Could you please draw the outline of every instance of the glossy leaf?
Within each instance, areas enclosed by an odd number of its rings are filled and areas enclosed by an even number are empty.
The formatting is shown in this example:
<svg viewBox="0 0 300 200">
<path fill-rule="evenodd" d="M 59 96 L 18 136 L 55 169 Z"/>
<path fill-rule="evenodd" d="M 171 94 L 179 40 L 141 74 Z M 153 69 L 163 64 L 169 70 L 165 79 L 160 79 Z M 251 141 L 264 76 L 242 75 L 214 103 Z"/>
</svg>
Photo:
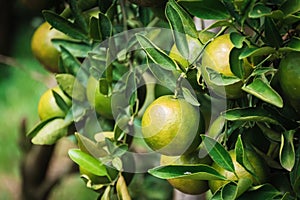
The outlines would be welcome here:
<svg viewBox="0 0 300 200">
<path fill-rule="evenodd" d="M 273 73 L 277 71 L 277 69 L 275 69 L 272 67 L 258 67 L 260 68 L 255 68 L 253 72 L 252 72 L 250 76 L 263 76 L 268 73 Z"/>
<path fill-rule="evenodd" d="M 78 57 L 87 57 L 88 53 L 88 52 L 92 51 L 92 45 L 89 44 L 84 42 L 70 40 L 62 39 L 53 39 L 51 40 L 54 45 L 57 49 L 60 49 L 60 46 L 62 46 L 68 50 L 73 56 Z"/>
<path fill-rule="evenodd" d="M 207 67 L 205 67 L 204 70 L 208 73 L 210 81 L 215 84 L 219 86 L 224 86 L 233 84 L 238 82 L 242 80 L 237 77 L 233 76 L 224 76 L 223 74 L 219 73 L 214 70 Z"/>
<path fill-rule="evenodd" d="M 203 19 L 216 19 L 214 20 L 226 19 L 230 16 L 227 10 L 221 2 L 222 1 L 216 0 L 180 0 L 177 2 L 181 5 L 191 13 L 191 14 Z"/>
<path fill-rule="evenodd" d="M 236 197 L 239 197 L 240 196 L 245 192 L 251 187 L 253 182 L 252 181 L 251 179 L 247 178 L 239 178 L 237 185 L 237 192 Z"/>
<path fill-rule="evenodd" d="M 283 42 L 279 32 L 272 18 L 266 17 L 265 20 L 265 42 L 271 46 L 278 48 L 282 45 Z"/>
<path fill-rule="evenodd" d="M 123 200 L 131 200 L 131 199 L 127 186 L 126 182 L 123 176 L 121 175 L 120 175 L 116 184 L 116 188 L 118 197 L 118 199 Z"/>
<path fill-rule="evenodd" d="M 89 34 L 91 38 L 95 41 L 101 41 L 102 39 L 99 28 L 99 24 L 98 20 L 99 22 L 98 18 L 94 17 L 92 17 L 90 18 L 89 27 Z"/>
<path fill-rule="evenodd" d="M 287 46 L 285 47 L 280 48 L 279 51 L 298 51 L 299 53 L 300 49 L 300 38 L 298 37 L 293 37 L 289 42 Z"/>
<path fill-rule="evenodd" d="M 161 67 L 166 70 L 173 70 L 177 69 L 177 64 L 165 53 L 160 49 L 146 37 L 140 34 L 136 34 L 136 37 L 141 46 L 146 53 L 149 59 Z"/>
<path fill-rule="evenodd" d="M 99 17 L 98 23 L 100 24 L 98 24 L 100 35 L 101 33 L 101 38 L 102 40 L 106 40 L 108 38 L 112 35 L 113 27 L 112 29 L 112 24 L 109 18 L 105 15 L 100 12 L 99 11 L 98 19 Z"/>
<path fill-rule="evenodd" d="M 255 47 L 247 48 L 242 51 L 239 57 L 239 59 L 241 59 L 246 58 L 252 56 L 259 56 L 268 55 L 276 52 L 276 50 L 274 48 L 266 46 L 267 47 L 258 47 L 260 48 Z"/>
<path fill-rule="evenodd" d="M 281 141 L 279 156 L 280 162 L 281 164 L 286 170 L 291 171 L 294 166 L 295 162 L 295 153 L 293 141 L 294 139 L 294 135 L 295 131 L 293 130 L 289 131 L 287 131 L 282 134 Z"/>
<path fill-rule="evenodd" d="M 233 74 L 239 78 L 242 79 L 244 79 L 245 73 L 243 65 L 243 60 L 241 60 L 240 61 L 239 56 L 242 50 L 234 47 L 230 52 L 229 59 L 230 64 L 230 68 Z"/>
<path fill-rule="evenodd" d="M 95 175 L 100 176 L 108 176 L 108 174 L 105 165 L 100 162 L 100 161 L 88 154 L 84 152 L 79 149 L 70 149 L 68 152 L 68 154 L 73 161 L 81 167 L 86 170 L 90 172 Z"/>
<path fill-rule="evenodd" d="M 295 163 L 293 168 L 290 174 L 291 186 L 292 184 L 293 190 L 298 194 L 296 195 L 300 196 L 300 148 L 298 147 L 297 151 L 296 149 Z"/>
<path fill-rule="evenodd" d="M 221 167 L 231 172 L 234 172 L 235 170 L 232 159 L 226 149 L 219 143 L 215 140 L 207 136 L 203 135 L 202 137 L 202 141 L 206 149 L 213 161 Z"/>
<path fill-rule="evenodd" d="M 249 84 L 242 87 L 242 89 L 248 93 L 253 95 L 262 100 L 266 102 L 281 108 L 283 107 L 283 100 L 279 94 L 271 87 L 269 83 L 260 78 L 255 78 L 252 83 Z"/>
<path fill-rule="evenodd" d="M 187 12 L 174 0 L 171 0 L 167 3 L 166 8 L 166 16 L 169 22 L 172 29 L 179 33 L 186 34 L 194 38 L 198 38 L 198 33 L 197 31 L 193 20 Z M 175 40 L 177 39 L 175 36 Z M 181 47 L 183 46 L 178 46 Z"/>
<path fill-rule="evenodd" d="M 51 90 L 53 95 L 55 99 L 55 101 L 59 108 L 65 113 L 67 113 L 69 109 L 70 108 L 64 100 L 58 93 L 53 90 Z"/>
<path fill-rule="evenodd" d="M 252 18 L 259 18 L 261 17 L 270 15 L 270 14 L 272 10 L 270 7 L 268 7 L 261 3 L 257 3 L 253 8 L 249 14 L 249 17 Z"/>
<path fill-rule="evenodd" d="M 252 166 L 251 162 L 248 160 L 247 155 L 244 148 L 243 142 L 241 138 L 241 135 L 239 135 L 235 145 L 236 161 L 248 171 L 252 176 L 256 177 L 255 170 L 254 171 L 254 166 Z"/>
<path fill-rule="evenodd" d="M 232 121 L 249 121 L 264 122 L 268 122 L 274 124 L 279 124 L 279 123 L 274 116 L 267 111 L 261 108 L 254 108 L 248 107 L 250 108 L 239 108 L 228 110 L 222 113 L 222 114 L 225 118 L 226 119 Z"/>
<path fill-rule="evenodd" d="M 252 189 L 245 193 L 237 199 L 240 200 L 258 199 L 277 199 L 274 197 L 277 197 L 281 195 L 281 192 L 279 191 L 271 185 L 269 184 L 263 184 L 265 185 L 261 185 L 253 187 Z"/>
<path fill-rule="evenodd" d="M 55 76 L 58 84 L 66 94 L 76 100 L 80 101 L 84 101 L 86 97 L 85 96 L 85 89 L 83 85 L 72 75 L 70 74 L 66 74 L 60 73 Z"/>
<path fill-rule="evenodd" d="M 56 117 L 53 118 L 46 119 L 44 120 L 39 122 L 35 125 L 34 126 L 34 127 L 27 132 L 26 136 L 30 138 L 34 137 L 46 124 L 49 124 L 47 123 L 55 119 Z"/>
<path fill-rule="evenodd" d="M 280 133 L 277 132 L 268 127 L 263 123 L 257 123 L 258 126 L 262 131 L 265 136 L 272 141 L 277 142 L 281 142 L 281 137 Z"/>
<path fill-rule="evenodd" d="M 107 156 L 108 153 L 103 149 L 99 148 L 95 142 L 88 138 L 77 132 L 75 134 L 77 140 L 78 146 L 79 147 L 81 151 L 91 155 L 95 157 L 102 157 Z"/>
<path fill-rule="evenodd" d="M 55 143 L 61 138 L 67 135 L 68 126 L 70 125 L 70 122 L 66 122 L 65 120 L 60 118 L 57 118 L 52 120 L 43 126 L 31 140 L 33 144 L 42 145 L 51 145 Z"/>
<path fill-rule="evenodd" d="M 88 38 L 85 32 L 83 31 L 74 24 L 68 20 L 53 12 L 53 11 L 46 10 L 42 12 L 44 17 L 49 24 L 56 29 L 75 39 L 82 40 L 87 40 Z"/>
<path fill-rule="evenodd" d="M 225 118 L 222 116 L 218 116 L 212 124 L 210 124 L 209 129 L 207 132 L 207 135 L 212 138 L 216 138 L 223 130 L 225 125 Z"/>
<path fill-rule="evenodd" d="M 242 48 L 243 46 L 243 44 L 246 38 L 247 37 L 243 36 L 236 32 L 232 32 L 231 34 L 230 32 L 230 39 L 232 43 L 233 43 L 236 48 Z"/>
<path fill-rule="evenodd" d="M 87 34 L 88 26 L 88 25 L 82 13 L 81 7 L 79 7 L 79 4 L 77 0 L 69 0 L 69 2 L 70 8 L 72 12 L 72 16 L 73 16 L 75 20 L 74 21 L 75 25 L 76 23 L 78 27 L 80 27 L 81 30 Z"/>
<path fill-rule="evenodd" d="M 225 185 L 223 187 L 221 191 L 221 196 L 223 200 L 231 200 L 236 199 L 237 191 L 237 185 L 235 183 L 231 182 L 230 182 Z"/>
<path fill-rule="evenodd" d="M 215 169 L 208 165 L 200 164 L 195 165 L 189 164 L 187 165 L 171 165 L 161 166 L 151 169 L 148 170 L 149 173 L 154 176 L 158 178 L 165 179 L 179 178 L 183 178 L 197 180 L 225 180 L 226 178 L 217 172 Z"/>
<path fill-rule="evenodd" d="M 223 186 L 222 190 L 221 188 L 221 193 L 222 199 L 227 200 L 231 200 L 236 199 L 244 193 L 250 188 L 252 184 L 252 180 L 247 178 L 240 178 L 237 183 L 233 182 L 230 182 Z"/>
<path fill-rule="evenodd" d="M 200 104 L 194 94 L 191 93 L 190 89 L 189 89 L 185 87 L 182 88 L 183 94 L 183 96 L 185 100 L 194 106 L 200 106 Z"/>
<path fill-rule="evenodd" d="M 193 20 L 186 11 L 173 0 L 172 0 L 167 3 L 166 8 L 166 16 L 171 27 L 176 46 L 181 55 L 185 58 L 189 58 L 191 54 L 195 54 L 195 50 L 194 52 L 190 52 L 190 46 L 193 45 L 197 45 L 192 43 L 198 42 L 199 46 L 201 46 L 201 44 L 198 40 L 198 33 L 197 31 Z M 192 40 L 196 40 L 192 42 L 191 43 Z"/>
<path fill-rule="evenodd" d="M 287 0 L 289 1 L 285 1 L 285 2 L 280 8 L 286 15 L 295 13 L 299 11 L 300 11 L 300 1 L 298 0 Z"/>
<path fill-rule="evenodd" d="M 166 70 L 160 67 L 160 66 L 153 63 L 149 63 L 147 58 L 147 62 L 150 70 L 155 77 L 163 86 L 167 86 L 171 91 L 174 91 L 176 87 L 176 82 L 178 77 L 176 77 L 174 73 L 172 71 Z"/>
<path fill-rule="evenodd" d="M 61 46 L 60 45 L 61 53 L 62 62 L 65 72 L 69 73 L 75 76 L 76 76 L 78 71 L 79 71 L 81 64 L 78 59 L 73 56 L 65 47 Z M 79 74 L 83 74 L 85 73 L 81 73 Z"/>
</svg>

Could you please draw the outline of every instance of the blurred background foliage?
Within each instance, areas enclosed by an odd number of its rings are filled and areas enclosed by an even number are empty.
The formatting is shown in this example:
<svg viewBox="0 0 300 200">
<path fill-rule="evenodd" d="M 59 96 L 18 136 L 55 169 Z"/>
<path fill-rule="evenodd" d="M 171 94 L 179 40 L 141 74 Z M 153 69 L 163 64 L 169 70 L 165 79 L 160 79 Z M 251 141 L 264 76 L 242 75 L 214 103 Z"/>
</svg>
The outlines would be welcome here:
<svg viewBox="0 0 300 200">
<path fill-rule="evenodd" d="M 46 71 L 33 56 L 30 47 L 31 38 L 36 27 L 43 22 L 41 12 L 25 5 L 23 0 L 13 0 L 9 1 L 1 1 L 0 4 L 0 86 L 0 128 L 0 177 L 1 181 L 0 188 L 0 200 L 7 200 L 22 199 L 20 196 L 21 188 L 20 165 L 22 157 L 22 152 L 20 148 L 20 140 L 22 131 L 22 127 L 26 129 L 33 126 L 38 120 L 37 107 L 40 96 L 47 88 L 54 84 L 53 80 L 53 75 Z M 73 175 L 66 178 L 53 192 L 51 199 L 63 198 L 80 199 L 92 198 L 95 194 L 86 188 L 84 182 L 80 179 L 78 175 Z M 66 189 L 72 190 L 72 194 Z"/>
</svg>

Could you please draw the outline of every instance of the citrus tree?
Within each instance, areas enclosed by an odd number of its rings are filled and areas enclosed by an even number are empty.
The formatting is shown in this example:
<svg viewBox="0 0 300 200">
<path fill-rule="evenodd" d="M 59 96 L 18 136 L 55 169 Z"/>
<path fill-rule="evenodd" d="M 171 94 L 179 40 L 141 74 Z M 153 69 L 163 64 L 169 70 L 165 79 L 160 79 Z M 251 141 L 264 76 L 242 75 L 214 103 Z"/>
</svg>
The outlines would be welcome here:
<svg viewBox="0 0 300 200">
<path fill-rule="evenodd" d="M 60 6 L 61 10 L 55 9 L 41 11 L 45 20 L 42 34 L 36 33 L 33 37 L 33 52 L 45 67 L 56 74 L 57 88 L 48 91 L 41 98 L 39 109 L 40 122 L 27 133 L 35 145 L 53 145 L 64 136 L 76 142 L 78 149 L 69 149 L 69 157 L 78 165 L 86 186 L 99 193 L 99 199 L 130 199 L 134 197 L 130 184 L 134 174 L 142 173 L 166 180 L 176 189 L 191 194 L 207 193 L 207 199 L 300 199 L 299 125 L 300 109 L 300 2 L 296 0 L 275 1 L 183 0 L 155 1 L 141 0 L 137 1 L 113 0 L 69 0 Z M 212 24 L 206 25 L 207 20 L 212 20 Z M 70 127 L 76 127 L 74 131 L 70 131 Z M 55 31 L 59 36 L 51 35 Z"/>
</svg>

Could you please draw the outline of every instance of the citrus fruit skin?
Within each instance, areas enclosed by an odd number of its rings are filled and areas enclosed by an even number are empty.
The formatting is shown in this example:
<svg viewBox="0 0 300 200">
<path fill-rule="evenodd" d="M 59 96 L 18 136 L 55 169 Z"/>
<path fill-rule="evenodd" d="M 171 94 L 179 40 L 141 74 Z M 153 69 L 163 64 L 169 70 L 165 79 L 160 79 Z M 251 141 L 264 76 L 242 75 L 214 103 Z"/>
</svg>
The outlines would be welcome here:
<svg viewBox="0 0 300 200">
<path fill-rule="evenodd" d="M 182 55 L 181 54 L 176 45 L 176 43 L 174 43 L 170 50 L 169 55 L 169 56 L 179 64 L 186 69 L 192 64 L 199 59 L 199 55 L 196 53 L 200 53 L 203 48 L 205 43 L 212 38 L 215 34 L 211 32 L 207 31 L 200 31 L 202 32 L 198 32 L 198 39 L 196 38 L 192 38 L 191 36 L 182 34 L 182 37 L 186 37 L 186 39 L 189 45 L 189 50 L 190 54 L 188 58 L 187 56 L 186 58 Z"/>
<path fill-rule="evenodd" d="M 173 187 L 182 192 L 187 194 L 196 195 L 201 194 L 205 192 L 209 189 L 208 185 L 208 181 L 179 178 L 174 178 L 172 179 L 168 179 L 168 181 Z M 160 161 L 161 165 L 173 165 L 192 164 L 205 164 L 209 165 L 213 162 L 212 161 L 206 152 L 205 156 L 201 157 L 199 155 L 199 149 L 197 152 L 197 150 L 189 154 L 180 156 L 170 156 L 162 155 Z"/>
<path fill-rule="evenodd" d="M 145 141 L 149 147 L 153 150 L 165 155 L 180 155 L 184 153 L 187 153 L 197 148 L 200 142 L 199 125 L 200 119 L 200 115 L 198 110 L 188 102 L 181 98 L 176 98 L 171 95 L 161 96 L 150 104 L 145 111 L 142 118 L 142 133 Z"/>
<path fill-rule="evenodd" d="M 202 65 L 207 66 L 212 69 L 219 72 L 226 76 L 234 76 L 234 75 L 230 69 L 229 62 L 229 54 L 232 49 L 234 46 L 230 40 L 230 36 L 229 34 L 225 34 L 216 38 L 210 43 L 209 43 L 205 49 L 202 59 Z"/>
<path fill-rule="evenodd" d="M 69 37 L 53 28 L 51 28 L 51 25 L 47 22 L 45 22 L 39 26 L 35 31 L 32 37 L 31 43 L 31 47 L 33 54 L 36 58 L 44 67 L 46 69 L 51 72 L 55 73 L 59 72 L 59 68 L 58 64 L 60 55 L 60 53 L 54 46 L 51 41 L 52 39 L 57 38 L 65 39 Z"/>
<path fill-rule="evenodd" d="M 230 34 L 226 34 L 219 36 L 209 43 L 205 49 L 202 58 L 201 71 L 203 78 L 207 85 L 209 89 L 213 91 L 216 94 L 222 97 L 227 97 L 225 98 L 234 99 L 242 97 L 242 90 L 241 88 L 243 84 L 241 80 L 234 83 L 227 85 L 222 85 L 222 83 L 218 84 L 212 82 L 208 73 L 206 69 L 209 68 L 225 76 L 234 77 L 234 75 L 230 68 L 230 63 L 229 61 L 230 53 L 234 46 L 230 39 Z M 245 62 L 244 69 L 247 74 L 251 71 L 251 65 Z"/>
<path fill-rule="evenodd" d="M 231 181 L 236 181 L 240 178 L 247 178 L 251 180 L 252 180 L 252 185 L 257 185 L 265 183 L 267 180 L 269 172 L 267 167 L 263 160 L 257 155 L 253 152 L 245 149 L 245 151 L 247 158 L 251 164 L 254 170 L 254 175 L 255 173 L 256 177 L 251 174 L 241 165 L 236 161 L 236 155 L 234 150 L 230 150 L 229 153 L 232 159 L 234 165 L 235 171 L 238 177 L 235 176 L 234 173 L 228 171 L 224 169 L 215 163 L 212 164 L 212 167 L 216 169 L 219 173 L 226 177 L 229 180 L 212 180 L 208 181 L 210 190 L 214 193 L 219 189 L 223 187 L 226 184 Z"/>
<path fill-rule="evenodd" d="M 286 97 L 287 100 L 295 107 L 297 111 L 300 111 L 300 102 L 299 104 L 300 98 L 300 70 L 299 66 L 300 60 L 300 53 L 298 52 L 294 52 L 288 54 L 283 58 L 282 59 L 279 66 L 278 77 L 281 88 L 283 93 Z"/>
<path fill-rule="evenodd" d="M 55 86 L 54 88 L 50 89 L 47 90 L 41 97 L 38 104 L 38 114 L 40 119 L 43 120 L 44 120 L 55 117 L 65 117 L 66 113 L 60 108 L 56 102 L 55 98 L 53 94 L 52 90 L 54 91 L 65 101 L 66 105 L 70 107 L 72 104 L 72 102 L 70 98 L 64 94 L 64 93 L 60 88 L 59 86 Z"/>
<path fill-rule="evenodd" d="M 99 82 L 92 76 L 90 76 L 87 83 L 87 88 L 86 93 L 87 91 L 87 98 L 90 104 L 95 110 L 97 113 L 104 117 L 108 119 L 113 119 L 112 109 L 111 104 L 111 96 L 103 95 L 105 94 L 100 93 L 99 86 Z"/>
</svg>

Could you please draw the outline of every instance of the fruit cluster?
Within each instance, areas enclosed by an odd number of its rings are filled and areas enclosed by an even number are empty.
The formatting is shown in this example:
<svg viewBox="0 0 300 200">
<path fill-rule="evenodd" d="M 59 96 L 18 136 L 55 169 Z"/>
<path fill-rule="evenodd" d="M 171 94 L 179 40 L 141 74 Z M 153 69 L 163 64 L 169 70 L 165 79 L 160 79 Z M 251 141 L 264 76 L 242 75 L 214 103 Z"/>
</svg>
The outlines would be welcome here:
<svg viewBox="0 0 300 200">
<path fill-rule="evenodd" d="M 133 1 L 80 1 L 71 1 L 60 14 L 48 10 L 42 11 L 46 22 L 37 29 L 32 39 L 32 49 L 34 54 L 44 67 L 56 76 L 57 86 L 45 92 L 38 106 L 38 112 L 41 120 L 28 134 L 34 144 L 51 145 L 63 137 L 75 138 L 78 148 L 69 150 L 69 157 L 79 165 L 81 175 L 86 181 L 87 186 L 98 192 L 101 199 L 129 199 L 134 195 L 130 187 L 133 173 L 137 172 L 147 174 L 166 180 L 175 188 L 181 192 L 194 195 L 206 192 L 211 199 L 253 199 L 263 196 L 269 199 L 300 199 L 299 121 L 300 117 L 300 42 L 299 19 L 300 5 L 292 0 L 282 1 L 220 1 L 216 0 L 204 1 Z M 145 167 L 146 162 L 138 160 L 140 154 L 159 155 L 160 159 L 158 166 L 153 166 L 153 157 L 148 157 L 151 164 Z M 214 19 L 213 24 L 200 30 L 196 28 L 196 18 L 201 20 Z M 274 181 L 278 176 L 283 177 L 288 187 Z"/>
</svg>

